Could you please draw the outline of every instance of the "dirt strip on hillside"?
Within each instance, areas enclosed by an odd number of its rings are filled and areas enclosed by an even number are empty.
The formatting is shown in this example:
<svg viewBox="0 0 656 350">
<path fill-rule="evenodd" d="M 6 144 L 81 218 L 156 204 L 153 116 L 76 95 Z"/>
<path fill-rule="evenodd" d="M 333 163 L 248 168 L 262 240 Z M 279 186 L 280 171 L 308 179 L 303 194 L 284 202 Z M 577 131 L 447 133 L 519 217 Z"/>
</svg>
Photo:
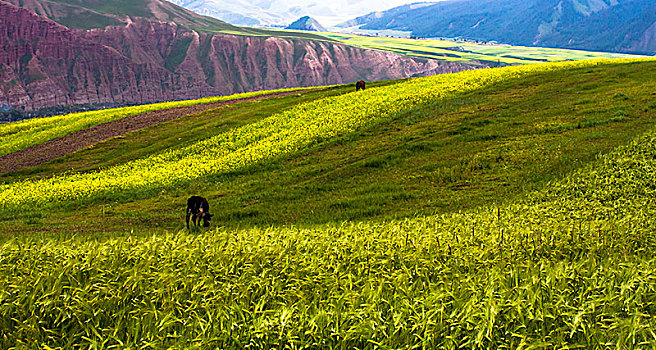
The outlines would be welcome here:
<svg viewBox="0 0 656 350">
<path fill-rule="evenodd" d="M 188 106 L 150 112 L 120 119 L 75 132 L 26 149 L 14 152 L 0 157 L 0 174 L 19 170 L 25 168 L 40 165 L 100 142 L 134 131 L 183 117 L 188 115 L 195 114 L 222 106 L 243 102 L 275 97 L 279 97 L 311 91 L 317 91 L 313 89 L 282 92 L 262 95 L 207 104 Z"/>
</svg>

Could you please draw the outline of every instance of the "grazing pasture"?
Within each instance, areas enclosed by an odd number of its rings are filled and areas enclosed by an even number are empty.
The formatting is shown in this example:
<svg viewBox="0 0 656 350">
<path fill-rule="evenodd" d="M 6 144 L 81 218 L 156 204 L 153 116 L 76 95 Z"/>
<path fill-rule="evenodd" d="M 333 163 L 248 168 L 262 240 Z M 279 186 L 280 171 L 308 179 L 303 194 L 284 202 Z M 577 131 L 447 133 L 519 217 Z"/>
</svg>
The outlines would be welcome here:
<svg viewBox="0 0 656 350">
<path fill-rule="evenodd" d="M 352 85 L 221 107 L 125 135 L 40 166 L 4 175 L 0 193 L 0 348 L 353 348 L 650 348 L 656 344 L 654 316 L 656 301 L 656 183 L 653 176 L 656 165 L 656 61 L 645 59 L 570 62 L 511 67 L 371 85 L 356 94 Z M 193 193 L 203 193 L 215 214 L 209 231 L 188 232 L 184 225 L 186 199 Z M 193 175 L 178 176 L 180 168 Z"/>
</svg>

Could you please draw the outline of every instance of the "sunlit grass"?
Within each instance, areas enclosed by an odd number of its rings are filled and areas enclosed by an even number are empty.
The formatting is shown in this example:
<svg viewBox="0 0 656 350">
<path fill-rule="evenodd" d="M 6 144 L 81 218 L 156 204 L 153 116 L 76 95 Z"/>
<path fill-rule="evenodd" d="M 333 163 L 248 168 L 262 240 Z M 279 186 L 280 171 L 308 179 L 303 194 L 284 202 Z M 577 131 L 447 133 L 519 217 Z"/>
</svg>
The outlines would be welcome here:
<svg viewBox="0 0 656 350">
<path fill-rule="evenodd" d="M 291 89 L 266 90 L 222 96 L 207 97 L 199 99 L 165 102 L 134 106 L 75 113 L 39 118 L 29 119 L 10 123 L 0 124 L 0 156 L 38 144 L 84 129 L 108 122 L 144 113 L 172 108 L 213 103 L 279 92 L 302 90 L 311 88 L 289 88 Z"/>
</svg>

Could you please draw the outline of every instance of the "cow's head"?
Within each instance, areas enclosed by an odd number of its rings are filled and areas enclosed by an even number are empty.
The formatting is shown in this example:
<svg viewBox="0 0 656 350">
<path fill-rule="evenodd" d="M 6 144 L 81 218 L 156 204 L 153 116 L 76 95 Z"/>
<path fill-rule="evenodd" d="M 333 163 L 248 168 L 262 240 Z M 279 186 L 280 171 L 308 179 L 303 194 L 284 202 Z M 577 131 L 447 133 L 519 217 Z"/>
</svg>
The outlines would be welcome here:
<svg viewBox="0 0 656 350">
<path fill-rule="evenodd" d="M 213 214 L 207 213 L 202 213 L 203 223 L 203 227 L 209 227 L 210 225 L 210 221 L 213 216 Z"/>
</svg>

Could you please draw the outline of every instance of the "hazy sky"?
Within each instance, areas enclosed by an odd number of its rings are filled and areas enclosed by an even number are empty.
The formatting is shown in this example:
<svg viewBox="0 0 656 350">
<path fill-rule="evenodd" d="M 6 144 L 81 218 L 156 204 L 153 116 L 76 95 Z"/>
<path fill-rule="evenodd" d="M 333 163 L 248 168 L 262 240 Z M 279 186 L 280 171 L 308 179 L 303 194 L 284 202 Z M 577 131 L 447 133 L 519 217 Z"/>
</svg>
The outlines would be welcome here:
<svg viewBox="0 0 656 350">
<path fill-rule="evenodd" d="M 280 6 L 291 8 L 297 7 L 299 10 L 299 14 L 303 12 L 316 18 L 323 24 L 328 25 L 334 25 L 344 21 L 376 11 L 386 10 L 400 5 L 412 3 L 418 1 L 398 0 L 302 0 L 278 0 L 271 2 L 271 7 L 274 8 Z"/>
<path fill-rule="evenodd" d="M 397 0 L 169 0 L 175 3 L 200 13 L 213 16 L 230 22 L 231 18 L 223 17 L 226 13 L 258 19 L 263 24 L 287 25 L 301 17 L 308 15 L 314 17 L 323 25 L 330 26 L 376 11 L 383 11 L 398 6 L 419 1 Z"/>
</svg>

